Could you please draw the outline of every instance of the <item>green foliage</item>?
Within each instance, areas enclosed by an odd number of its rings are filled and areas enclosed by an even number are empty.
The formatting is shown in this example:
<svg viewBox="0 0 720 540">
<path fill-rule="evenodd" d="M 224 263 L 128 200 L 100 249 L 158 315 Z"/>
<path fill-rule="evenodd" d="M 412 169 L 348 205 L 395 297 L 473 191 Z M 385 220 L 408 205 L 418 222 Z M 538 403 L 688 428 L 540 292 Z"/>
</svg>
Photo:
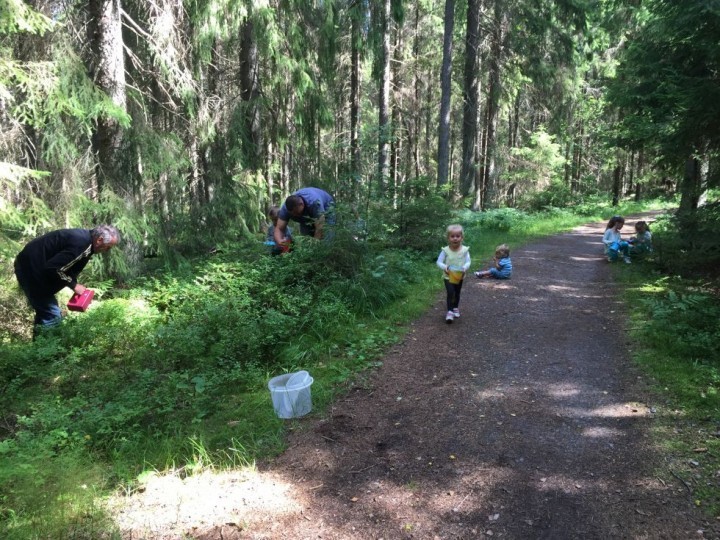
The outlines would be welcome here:
<svg viewBox="0 0 720 540">
<path fill-rule="evenodd" d="M 389 221 L 392 225 L 390 242 L 394 245 L 422 251 L 434 251 L 443 241 L 445 237 L 445 230 L 448 224 L 448 217 L 451 213 L 451 207 L 447 200 L 438 194 L 430 194 L 425 197 L 403 201 L 399 209 L 391 215 Z"/>
<path fill-rule="evenodd" d="M 525 212 L 511 208 L 503 208 L 489 210 L 482 212 L 474 212 L 466 211 L 460 214 L 463 222 L 475 227 L 479 227 L 486 231 L 492 231 L 507 232 L 511 230 L 516 231 L 522 230 L 530 220 L 530 216 Z"/>
<path fill-rule="evenodd" d="M 673 468 L 680 473 L 691 473 L 698 487 L 693 496 L 710 512 L 716 513 L 720 507 L 720 498 L 713 480 L 716 476 L 719 447 L 715 438 L 707 435 L 716 431 L 715 421 L 720 413 L 720 307 L 716 292 L 701 283 L 665 278 L 653 281 L 645 278 L 646 283 L 642 289 L 631 292 L 631 296 L 638 298 L 632 316 L 635 323 L 634 334 L 639 345 L 638 358 L 652 375 L 666 399 L 665 408 L 674 413 L 662 419 L 656 427 L 658 437 L 668 448 L 668 458 L 674 462 Z M 706 447 L 710 453 L 699 457 L 697 447 Z M 698 464 L 690 470 L 686 464 L 691 460 Z M 684 420 L 678 421 L 678 410 Z"/>
<path fill-rule="evenodd" d="M 720 307 L 715 298 L 706 294 L 690 293 L 677 293 L 671 289 L 665 296 L 648 298 L 643 302 L 651 322 L 641 329 L 653 346 L 665 351 L 665 353 L 691 363 L 701 370 L 707 372 L 711 384 L 720 384 L 720 311 Z M 667 328 L 672 328 L 672 333 L 667 332 Z"/>
<path fill-rule="evenodd" d="M 35 34 L 43 34 L 52 28 L 53 23 L 49 18 L 34 10 L 21 0 L 0 0 L 0 35 L 8 35 L 21 32 L 25 32 Z"/>
<path fill-rule="evenodd" d="M 14 204 L 4 194 L 17 189 L 28 181 L 40 180 L 49 174 L 0 162 L 0 185 L 3 189 L 3 193 L 0 197 L 0 222 L 2 226 L 0 230 L 0 259 L 12 260 L 19 250 L 19 240 L 24 237 L 38 236 L 38 231 L 44 230 L 51 227 L 53 215 L 51 210 L 41 199 L 30 192 L 22 205 Z"/>
<path fill-rule="evenodd" d="M 572 192 L 569 186 L 563 182 L 559 181 L 554 181 L 545 189 L 533 192 L 524 197 L 519 206 L 534 211 L 539 211 L 550 208 L 565 208 L 577 202 L 578 195 Z"/>
<path fill-rule="evenodd" d="M 717 233 L 720 229 L 720 203 L 715 202 L 699 208 L 696 212 L 688 215 L 667 215 L 660 218 L 652 225 L 654 255 L 658 265 L 666 272 L 692 277 L 707 275 L 717 276 L 720 265 L 720 238 Z"/>
<path fill-rule="evenodd" d="M 616 77 L 610 84 L 609 101 L 623 111 L 619 139 L 625 143 L 650 147 L 657 145 L 662 156 L 676 167 L 696 152 L 720 148 L 720 130 L 714 119 L 720 115 L 720 89 L 716 76 L 720 60 L 720 10 L 714 2 L 698 2 L 686 4 L 656 0 L 644 4 L 638 15 L 638 29 L 630 36 L 621 55 Z"/>
<path fill-rule="evenodd" d="M 666 446 L 666 457 L 675 475 L 692 478 L 695 486 L 693 497 L 707 512 L 715 516 L 720 508 L 720 497 L 715 482 L 720 446 L 713 434 L 717 431 L 716 420 L 720 411 L 720 304 L 718 300 L 717 276 L 718 262 L 708 263 L 714 255 L 696 247 L 717 237 L 718 225 L 715 206 L 699 209 L 695 225 L 703 222 L 704 234 L 697 236 L 683 234 L 682 220 L 672 216 L 662 216 L 652 224 L 655 253 L 640 264 L 633 264 L 630 272 L 624 272 L 624 279 L 633 286 L 624 289 L 629 300 L 636 357 L 657 384 L 659 412 L 655 428 L 657 438 Z M 697 454 L 701 446 L 708 453 Z M 659 277 L 669 271 L 675 275 Z"/>
<path fill-rule="evenodd" d="M 538 189 L 542 190 L 550 184 L 559 184 L 563 174 L 563 168 L 565 164 L 561 145 L 554 141 L 554 137 L 546 132 L 543 127 L 531 134 L 527 146 L 512 149 L 511 163 L 513 166 L 508 177 L 509 181 L 516 183 L 526 189 L 533 191 Z"/>
</svg>

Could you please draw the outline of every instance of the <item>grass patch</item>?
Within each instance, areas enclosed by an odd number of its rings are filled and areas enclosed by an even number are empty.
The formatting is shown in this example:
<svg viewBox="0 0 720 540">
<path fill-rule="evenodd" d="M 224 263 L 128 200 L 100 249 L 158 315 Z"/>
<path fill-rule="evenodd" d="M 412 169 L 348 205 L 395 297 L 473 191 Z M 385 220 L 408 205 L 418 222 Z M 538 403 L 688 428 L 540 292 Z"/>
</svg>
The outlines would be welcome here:
<svg viewBox="0 0 720 540">
<path fill-rule="evenodd" d="M 718 296 L 718 283 L 714 280 L 693 280 L 659 275 L 652 261 L 622 268 L 618 275 L 625 283 L 625 295 L 631 318 L 630 331 L 635 344 L 634 357 L 643 370 L 655 381 L 655 389 L 659 399 L 657 420 L 654 425 L 655 440 L 667 453 L 667 467 L 657 473 L 669 483 L 676 484 L 680 478 L 695 502 L 711 515 L 720 517 L 720 488 L 718 481 L 720 470 L 720 304 Z"/>
</svg>

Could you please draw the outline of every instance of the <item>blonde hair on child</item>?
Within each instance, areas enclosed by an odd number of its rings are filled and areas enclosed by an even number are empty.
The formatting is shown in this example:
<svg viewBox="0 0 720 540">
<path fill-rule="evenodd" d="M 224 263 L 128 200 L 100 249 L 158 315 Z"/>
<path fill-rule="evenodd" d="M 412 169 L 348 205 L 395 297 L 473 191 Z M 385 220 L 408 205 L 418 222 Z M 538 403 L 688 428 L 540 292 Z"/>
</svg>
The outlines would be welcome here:
<svg viewBox="0 0 720 540">
<path fill-rule="evenodd" d="M 510 251 L 509 246 L 505 244 L 500 244 L 502 245 L 497 246 L 495 252 L 495 256 L 499 258 L 505 258 L 509 257 L 510 253 Z"/>
<path fill-rule="evenodd" d="M 464 235 L 464 231 L 462 225 L 458 224 L 452 224 L 448 226 L 446 230 L 446 234 L 449 236 L 450 234 L 454 232 L 458 232 L 463 235 Z"/>
</svg>

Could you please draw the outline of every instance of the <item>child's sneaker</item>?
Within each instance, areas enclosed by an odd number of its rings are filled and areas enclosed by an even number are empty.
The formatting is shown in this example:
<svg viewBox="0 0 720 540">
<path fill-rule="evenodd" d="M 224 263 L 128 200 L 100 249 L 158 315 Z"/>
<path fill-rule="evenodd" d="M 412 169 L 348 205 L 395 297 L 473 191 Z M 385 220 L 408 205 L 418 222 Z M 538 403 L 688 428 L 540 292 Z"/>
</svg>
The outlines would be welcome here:
<svg viewBox="0 0 720 540">
<path fill-rule="evenodd" d="M 452 323 L 454 319 L 454 315 L 453 311 L 448 311 L 446 315 L 445 320 L 447 324 L 451 324 Z"/>
<path fill-rule="evenodd" d="M 474 273 L 475 277 L 480 278 L 484 277 L 482 271 L 477 271 L 475 272 Z"/>
<path fill-rule="evenodd" d="M 630 257 L 624 257 L 624 262 L 628 264 L 631 264 L 631 260 Z"/>
<path fill-rule="evenodd" d="M 460 313 L 458 308 L 456 308 L 452 310 L 452 311 L 454 318 L 458 318 L 460 317 Z"/>
</svg>

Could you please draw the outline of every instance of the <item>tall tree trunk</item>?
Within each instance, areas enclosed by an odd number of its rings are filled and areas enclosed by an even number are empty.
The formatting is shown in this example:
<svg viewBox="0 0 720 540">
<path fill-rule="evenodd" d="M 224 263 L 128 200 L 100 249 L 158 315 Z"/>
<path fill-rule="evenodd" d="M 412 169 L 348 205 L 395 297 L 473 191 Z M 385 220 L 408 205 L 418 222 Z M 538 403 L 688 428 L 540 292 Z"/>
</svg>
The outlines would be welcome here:
<svg viewBox="0 0 720 540">
<path fill-rule="evenodd" d="M 430 83 L 425 85 L 426 90 L 423 110 L 424 114 L 424 150 L 423 154 L 424 158 L 424 163 L 423 172 L 429 176 L 431 168 L 431 144 L 433 129 L 432 120 L 432 112 L 434 108 L 432 86 Z M 430 74 L 428 72 L 427 76 L 429 81 Z"/>
<path fill-rule="evenodd" d="M 512 111 L 509 112 L 511 119 L 508 130 L 509 142 L 509 148 L 516 148 L 518 143 L 517 137 L 519 126 L 520 110 L 520 106 L 522 94 L 522 89 L 518 88 L 513 104 Z"/>
<path fill-rule="evenodd" d="M 192 145 L 195 155 L 193 161 L 189 187 L 190 207 L 198 213 L 207 202 L 208 191 L 207 186 L 211 183 L 213 176 L 213 164 L 216 159 L 221 160 L 224 156 L 223 146 L 216 142 L 202 141 L 198 134 L 192 134 Z M 208 124 L 212 124 L 215 111 L 212 103 L 218 92 L 218 83 L 219 79 L 218 64 L 217 43 L 215 39 L 211 48 L 211 60 L 206 68 L 204 77 L 205 87 L 201 98 L 205 103 L 199 107 L 202 117 L 199 121 Z M 216 169 L 222 169 L 221 163 L 215 163 Z M 160 98 L 156 98 L 155 103 L 161 103 Z"/>
<path fill-rule="evenodd" d="M 680 185 L 681 198 L 678 213 L 687 216 L 693 213 L 697 210 L 700 200 L 704 190 L 703 181 L 703 169 L 701 165 L 701 161 L 695 157 L 691 157 L 686 160 L 683 179 Z"/>
<path fill-rule="evenodd" d="M 708 163 L 707 186 L 708 189 L 716 188 L 720 187 L 720 158 L 716 155 L 711 155 Z"/>
<path fill-rule="evenodd" d="M 575 192 L 579 192 L 580 188 L 581 160 L 582 162 L 583 152 L 584 125 L 581 125 L 579 134 L 574 137 L 573 151 L 571 171 L 571 191 Z"/>
<path fill-rule="evenodd" d="M 497 124 L 498 120 L 501 89 L 501 82 L 500 72 L 502 63 L 503 45 L 507 23 L 507 14 L 504 10 L 502 0 L 496 0 L 494 18 L 495 22 L 489 62 L 489 81 L 487 111 L 487 124 L 486 131 L 487 135 L 484 173 L 485 201 L 485 207 L 496 205 L 496 192 L 498 179 L 497 158 Z"/>
<path fill-rule="evenodd" d="M 360 100 L 360 48 L 361 42 L 360 19 L 362 15 L 362 10 L 358 7 L 359 2 L 355 2 L 350 13 L 351 21 L 351 64 L 350 99 L 350 155 L 351 168 L 350 173 L 352 189 L 351 197 L 353 201 L 358 201 L 359 197 L 360 165 L 359 128 Z"/>
<path fill-rule="evenodd" d="M 390 10 L 391 4 L 390 0 L 383 0 L 382 25 L 382 63 L 380 87 L 379 106 L 378 162 L 379 190 L 384 193 L 385 186 L 389 173 L 389 164 L 388 162 L 390 129 L 389 122 L 390 76 Z"/>
<path fill-rule="evenodd" d="M 402 146 L 401 132 L 397 127 L 401 125 L 402 95 L 401 91 L 393 93 L 391 109 L 392 119 L 391 124 L 393 132 L 390 151 L 391 156 L 390 167 L 390 178 L 393 191 L 393 200 L 397 203 L 398 192 L 400 183 L 399 176 L 400 155 Z M 395 33 L 395 41 L 393 49 L 393 61 L 391 68 L 393 87 L 397 89 L 402 88 L 402 83 L 400 80 L 400 68 L 402 64 L 402 33 L 397 29 Z"/>
<path fill-rule="evenodd" d="M 479 132 L 479 136 L 475 150 L 475 161 L 478 165 L 475 169 L 474 198 L 472 208 L 473 211 L 481 211 L 485 206 L 485 186 L 484 182 L 485 174 L 485 166 L 484 162 L 486 153 L 487 127 L 487 108 L 482 115 L 483 119 L 482 128 Z"/>
<path fill-rule="evenodd" d="M 258 68 L 258 56 L 257 45 L 254 34 L 254 22 L 248 18 L 242 26 L 240 40 L 240 74 L 240 95 L 243 105 L 245 127 L 244 156 L 246 161 L 245 166 L 254 171 L 260 170 L 262 166 L 262 158 L 260 152 L 262 146 L 260 126 L 260 112 L 258 104 L 259 91 Z"/>
<path fill-rule="evenodd" d="M 635 201 L 638 202 L 641 200 L 642 186 L 640 180 L 643 174 L 644 160 L 644 150 L 645 149 L 641 148 L 638 153 L 637 168 L 636 174 L 635 191 Z"/>
<path fill-rule="evenodd" d="M 421 79 L 419 75 L 420 71 L 420 0 L 415 0 L 415 17 L 414 26 L 413 45 L 414 67 L 413 71 L 414 83 L 414 105 L 416 113 L 412 115 L 412 119 L 413 133 L 411 138 L 412 150 L 412 156 L 416 182 L 420 176 L 420 137 L 422 122 L 421 106 L 422 102 Z"/>
<path fill-rule="evenodd" d="M 477 140 L 478 116 L 480 86 L 478 74 L 479 70 L 479 27 L 481 0 L 468 0 L 466 36 L 466 45 L 464 75 L 462 145 L 462 167 L 460 181 L 460 191 L 462 196 L 468 196 L 474 185 L 474 173 L 477 165 L 474 159 Z"/>
<path fill-rule="evenodd" d="M 568 137 L 567 143 L 565 146 L 565 161 L 564 168 L 563 183 L 571 189 L 572 189 L 572 184 L 571 180 L 572 176 L 572 162 L 571 158 L 574 152 L 574 138 L 572 135 Z"/>
<path fill-rule="evenodd" d="M 438 139 L 437 164 L 437 186 L 444 186 L 448 181 L 450 140 L 451 86 L 452 44 L 454 25 L 454 0 L 446 0 L 445 4 L 443 50 L 443 55 L 440 80 L 441 84 L 441 100 Z"/>
<path fill-rule="evenodd" d="M 126 101 L 124 55 L 122 36 L 121 6 L 119 0 L 97 0 L 88 3 L 89 16 L 88 36 L 92 52 L 91 64 L 89 68 L 90 75 L 99 88 L 103 90 L 117 107 L 124 111 L 126 110 Z M 98 161 L 97 180 L 98 190 L 101 191 L 106 180 L 113 180 L 117 167 L 116 158 L 122 142 L 123 132 L 117 120 L 103 116 L 99 121 L 92 139 L 92 146 Z"/>
<path fill-rule="evenodd" d="M 619 203 L 622 186 L 622 168 L 619 164 L 614 168 L 613 175 L 612 203 L 613 206 L 617 206 Z"/>
</svg>

